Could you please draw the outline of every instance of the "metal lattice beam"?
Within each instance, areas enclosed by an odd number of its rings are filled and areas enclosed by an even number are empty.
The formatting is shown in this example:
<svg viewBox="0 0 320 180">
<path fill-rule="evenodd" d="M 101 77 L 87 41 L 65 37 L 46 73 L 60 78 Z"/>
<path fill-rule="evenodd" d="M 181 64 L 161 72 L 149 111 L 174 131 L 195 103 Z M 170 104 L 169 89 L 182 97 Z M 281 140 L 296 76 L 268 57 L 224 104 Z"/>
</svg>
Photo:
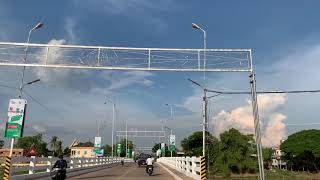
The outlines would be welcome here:
<svg viewBox="0 0 320 180">
<path fill-rule="evenodd" d="M 118 47 L 94 46 L 61 45 L 45 44 L 34 44 L 7 42 L 0 42 L 0 66 L 25 66 L 34 67 L 57 68 L 97 69 L 108 70 L 131 70 L 154 71 L 169 71 L 218 72 L 248 72 L 252 70 L 252 64 L 249 57 L 250 49 L 206 49 L 206 63 L 203 62 L 204 49 L 179 49 L 157 48 L 140 48 Z M 28 47 L 28 56 L 25 63 L 23 59 L 26 47 Z"/>
<path fill-rule="evenodd" d="M 138 137 L 155 138 L 161 138 L 165 137 L 165 131 L 150 131 L 144 130 L 146 131 L 133 130 L 135 131 L 116 131 L 116 136 L 119 137 Z"/>
</svg>

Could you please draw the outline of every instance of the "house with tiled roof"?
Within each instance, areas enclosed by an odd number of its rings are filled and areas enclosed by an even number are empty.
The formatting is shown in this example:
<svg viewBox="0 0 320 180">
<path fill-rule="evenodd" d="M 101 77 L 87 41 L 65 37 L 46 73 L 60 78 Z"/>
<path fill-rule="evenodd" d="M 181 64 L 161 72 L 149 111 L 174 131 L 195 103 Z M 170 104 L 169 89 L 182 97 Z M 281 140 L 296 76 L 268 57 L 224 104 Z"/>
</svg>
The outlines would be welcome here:
<svg viewBox="0 0 320 180">
<path fill-rule="evenodd" d="M 87 142 L 83 143 L 79 141 L 75 140 L 74 140 L 72 144 L 69 147 L 71 151 L 71 158 L 88 158 L 95 157 L 94 150 L 94 144 L 91 142 Z"/>
</svg>

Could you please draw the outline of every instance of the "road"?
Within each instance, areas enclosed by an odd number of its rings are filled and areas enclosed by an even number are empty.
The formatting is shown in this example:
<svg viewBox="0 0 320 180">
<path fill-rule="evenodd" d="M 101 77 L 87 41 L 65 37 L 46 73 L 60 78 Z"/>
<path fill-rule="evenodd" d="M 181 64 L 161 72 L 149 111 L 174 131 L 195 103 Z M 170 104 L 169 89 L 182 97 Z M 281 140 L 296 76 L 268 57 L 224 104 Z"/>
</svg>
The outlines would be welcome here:
<svg viewBox="0 0 320 180">
<path fill-rule="evenodd" d="M 155 180 L 168 180 L 173 179 L 180 180 L 191 179 L 167 167 L 164 167 L 156 163 L 154 166 L 154 172 L 152 176 L 149 176 L 146 172 L 146 171 L 145 167 L 140 167 L 140 168 L 134 163 L 128 163 L 130 164 L 126 164 L 123 166 L 118 166 L 97 171 L 69 178 L 67 179 L 74 180 L 86 179 L 95 180 L 102 180 L 106 179 L 119 180 L 125 180 L 129 179 L 136 180 L 150 179 Z"/>
</svg>

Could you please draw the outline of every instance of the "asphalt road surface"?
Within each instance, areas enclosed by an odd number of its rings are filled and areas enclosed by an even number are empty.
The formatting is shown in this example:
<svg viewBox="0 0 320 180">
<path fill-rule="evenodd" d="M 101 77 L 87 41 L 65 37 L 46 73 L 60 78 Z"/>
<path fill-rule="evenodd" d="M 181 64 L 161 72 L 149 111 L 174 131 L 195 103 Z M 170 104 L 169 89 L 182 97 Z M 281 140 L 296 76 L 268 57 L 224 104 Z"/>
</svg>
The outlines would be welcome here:
<svg viewBox="0 0 320 180">
<path fill-rule="evenodd" d="M 150 179 L 155 180 L 171 180 L 169 179 L 178 180 L 187 180 L 192 178 L 187 177 L 180 173 L 170 168 L 161 166 L 161 165 L 156 163 L 154 166 L 154 171 L 151 177 L 146 173 L 146 169 L 145 166 L 140 167 L 140 168 L 134 163 L 129 163 L 122 166 L 118 166 L 97 171 L 69 178 L 67 179 L 78 180 L 84 179 L 93 180 L 102 180 L 106 179 L 119 180 L 125 180 L 129 179 L 136 180 Z"/>
</svg>

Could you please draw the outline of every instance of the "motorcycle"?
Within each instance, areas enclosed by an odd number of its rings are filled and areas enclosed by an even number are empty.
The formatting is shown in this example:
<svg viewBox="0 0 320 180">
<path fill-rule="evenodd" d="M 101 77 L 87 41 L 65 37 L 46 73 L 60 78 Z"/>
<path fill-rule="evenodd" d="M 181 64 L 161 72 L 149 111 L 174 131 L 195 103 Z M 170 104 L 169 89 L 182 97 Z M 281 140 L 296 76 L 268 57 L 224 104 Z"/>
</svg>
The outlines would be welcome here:
<svg viewBox="0 0 320 180">
<path fill-rule="evenodd" d="M 153 170 L 152 166 L 148 166 L 148 172 L 149 176 L 151 176 L 153 172 Z"/>
<path fill-rule="evenodd" d="M 50 173 L 51 179 L 54 180 L 64 180 L 66 177 L 66 173 L 65 169 L 57 168 L 53 168 L 51 172 Z"/>
</svg>

